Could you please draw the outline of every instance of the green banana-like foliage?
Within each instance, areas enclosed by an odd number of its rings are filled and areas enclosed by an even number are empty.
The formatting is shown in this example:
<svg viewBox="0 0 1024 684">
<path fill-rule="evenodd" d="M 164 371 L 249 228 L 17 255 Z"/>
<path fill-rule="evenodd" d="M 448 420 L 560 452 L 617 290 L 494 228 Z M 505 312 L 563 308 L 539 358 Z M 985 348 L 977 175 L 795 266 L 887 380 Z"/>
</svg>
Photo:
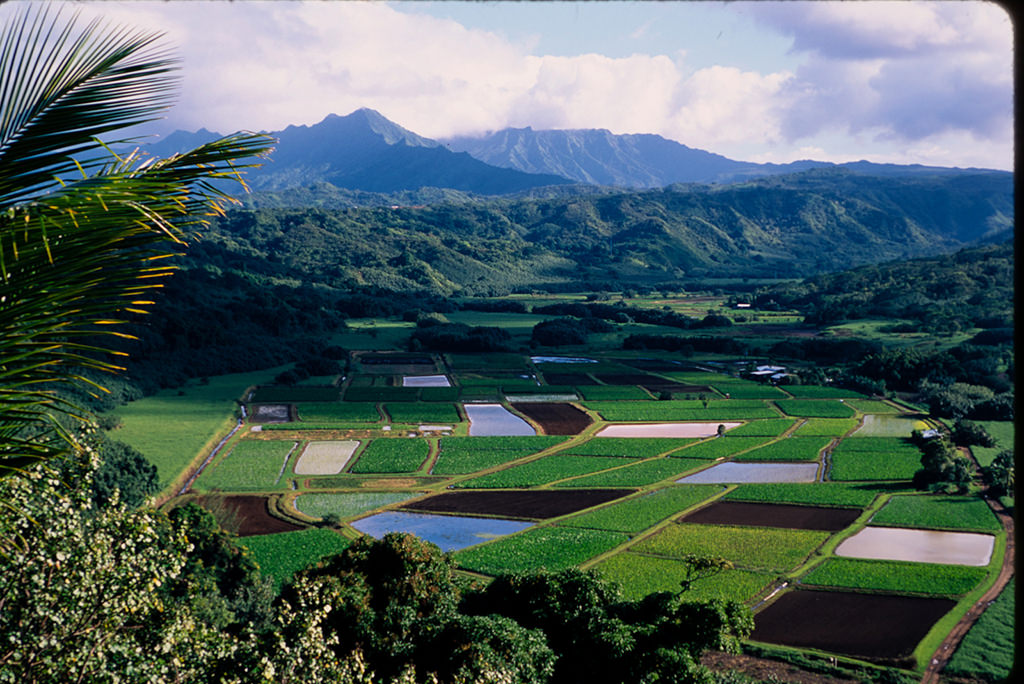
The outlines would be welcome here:
<svg viewBox="0 0 1024 684">
<path fill-rule="evenodd" d="M 58 390 L 69 383 L 86 383 L 79 369 L 120 370 L 103 340 L 125 335 L 117 329 L 125 314 L 146 311 L 152 292 L 173 269 L 168 257 L 180 251 L 195 231 L 232 200 L 223 190 L 223 179 L 241 180 L 240 170 L 253 165 L 269 151 L 273 139 L 250 133 L 235 134 L 166 159 L 152 159 L 135 152 L 121 157 L 98 137 L 151 120 L 170 105 L 177 87 L 176 63 L 155 35 L 107 25 L 97 20 L 82 27 L 76 16 L 67 21 L 38 6 L 10 18 L 0 34 L 0 476 L 78 447 L 74 436 L 56 416 L 86 417 L 86 412 L 58 398 Z"/>
</svg>

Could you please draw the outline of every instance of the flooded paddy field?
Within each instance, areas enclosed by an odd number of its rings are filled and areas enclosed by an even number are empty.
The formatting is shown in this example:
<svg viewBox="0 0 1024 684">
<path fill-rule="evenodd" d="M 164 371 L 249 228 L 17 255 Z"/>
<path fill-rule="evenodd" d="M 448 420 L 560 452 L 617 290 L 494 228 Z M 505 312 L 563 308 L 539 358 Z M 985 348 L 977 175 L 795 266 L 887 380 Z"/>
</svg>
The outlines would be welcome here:
<svg viewBox="0 0 1024 684">
<path fill-rule="evenodd" d="M 450 387 L 451 383 L 446 375 L 431 375 L 409 376 L 402 376 L 401 386 L 406 387 Z"/>
<path fill-rule="evenodd" d="M 443 515 L 435 515 L 398 511 L 389 511 L 367 517 L 351 523 L 351 527 L 379 539 L 389 532 L 402 532 L 411 533 L 424 540 L 435 544 L 445 552 L 458 550 L 529 528 L 533 523 L 516 520 L 511 520 Z"/>
<path fill-rule="evenodd" d="M 469 430 L 469 436 L 536 436 L 536 430 L 527 422 L 500 404 L 464 404 L 464 408 L 470 423 Z"/>
<path fill-rule="evenodd" d="M 987 565 L 991 559 L 995 537 L 987 534 L 884 527 L 866 527 L 860 532 L 845 540 L 836 548 L 835 555 L 844 557 L 982 566 Z"/>
<path fill-rule="evenodd" d="M 911 658 L 914 649 L 935 623 L 955 606 L 956 602 L 950 599 L 868 594 L 851 592 L 798 590 L 785 593 L 755 616 L 755 628 L 751 636 L 752 640 L 800 648 L 813 648 L 878 661 L 903 661 Z"/>
<path fill-rule="evenodd" d="M 779 483 L 792 482 L 812 482 L 816 480 L 819 465 L 815 463 L 745 463 L 725 462 L 676 481 L 681 484 Z"/>
<path fill-rule="evenodd" d="M 700 509 L 682 518 L 682 522 L 728 525 L 754 526 L 829 531 L 835 532 L 844 529 L 854 522 L 861 513 L 861 509 L 824 507 L 786 504 L 775 504 L 732 501 L 719 501 Z"/>
<path fill-rule="evenodd" d="M 604 427 L 595 435 L 599 437 L 656 438 L 704 438 L 716 435 L 720 424 L 727 430 L 743 424 L 738 422 L 710 422 L 708 423 L 662 423 L 640 424 L 615 424 Z"/>
<path fill-rule="evenodd" d="M 474 491 L 448 492 L 407 504 L 404 509 L 420 511 L 505 516 L 519 518 L 543 519 L 557 517 L 599 505 L 634 493 L 634 489 L 582 489 L 566 491 L 536 490 L 512 491 Z"/>
</svg>

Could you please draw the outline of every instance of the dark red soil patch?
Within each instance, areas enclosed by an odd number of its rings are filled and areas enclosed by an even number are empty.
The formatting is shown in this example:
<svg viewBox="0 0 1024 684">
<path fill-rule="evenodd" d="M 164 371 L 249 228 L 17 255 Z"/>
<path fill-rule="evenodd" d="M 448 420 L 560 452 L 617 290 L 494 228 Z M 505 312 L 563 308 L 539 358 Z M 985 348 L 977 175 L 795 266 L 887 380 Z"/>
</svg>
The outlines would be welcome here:
<svg viewBox="0 0 1024 684">
<path fill-rule="evenodd" d="M 635 491 L 631 489 L 607 490 L 590 490 L 585 489 L 564 492 L 543 490 L 513 491 L 472 491 L 444 493 L 401 506 L 410 510 L 467 514 L 476 514 L 543 519 L 565 515 L 629 495 Z"/>
<path fill-rule="evenodd" d="M 569 404 L 561 403 L 531 402 L 515 402 L 512 408 L 538 423 L 546 435 L 578 435 L 592 423 L 590 417 L 583 411 Z"/>
<path fill-rule="evenodd" d="M 212 513 L 224 529 L 241 537 L 293 531 L 303 529 L 303 527 L 283 520 L 270 515 L 268 508 L 268 501 L 266 497 L 251 495 L 236 495 L 238 496 L 204 497 L 196 501 Z"/>
<path fill-rule="evenodd" d="M 553 373 L 545 372 L 544 377 L 548 384 L 555 385 L 582 386 L 598 385 L 597 381 L 588 374 L 576 373 Z"/>
<path fill-rule="evenodd" d="M 663 378 L 646 374 L 595 374 L 595 377 L 605 384 L 612 385 L 632 385 L 655 384 L 665 384 L 667 381 Z"/>
<path fill-rule="evenodd" d="M 812 648 L 897 665 L 911 665 L 912 652 L 934 624 L 955 606 L 955 600 L 829 591 L 796 591 L 786 593 L 755 616 L 755 628 L 751 636 L 752 640 L 801 648 Z"/>
<path fill-rule="evenodd" d="M 725 501 L 713 503 L 686 516 L 683 521 L 691 523 L 737 525 L 809 530 L 836 531 L 844 529 L 854 522 L 861 513 L 861 509 L 837 508 L 782 504 L 772 504 Z"/>
</svg>

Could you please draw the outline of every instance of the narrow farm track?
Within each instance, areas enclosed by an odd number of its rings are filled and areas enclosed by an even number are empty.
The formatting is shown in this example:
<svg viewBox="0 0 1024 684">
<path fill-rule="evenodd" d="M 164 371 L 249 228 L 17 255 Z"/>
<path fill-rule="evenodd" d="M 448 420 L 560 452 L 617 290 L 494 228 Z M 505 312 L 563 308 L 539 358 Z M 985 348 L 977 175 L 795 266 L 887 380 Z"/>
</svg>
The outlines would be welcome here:
<svg viewBox="0 0 1024 684">
<path fill-rule="evenodd" d="M 922 678 L 922 684 L 939 684 L 941 680 L 940 673 L 949 661 L 964 636 L 990 604 L 1006 586 L 1014 574 L 1015 562 L 1014 519 L 996 499 L 987 499 L 988 503 L 1001 522 L 1006 532 L 1007 540 L 1003 564 L 995 583 L 961 619 L 947 636 L 933 656 Z"/>
</svg>

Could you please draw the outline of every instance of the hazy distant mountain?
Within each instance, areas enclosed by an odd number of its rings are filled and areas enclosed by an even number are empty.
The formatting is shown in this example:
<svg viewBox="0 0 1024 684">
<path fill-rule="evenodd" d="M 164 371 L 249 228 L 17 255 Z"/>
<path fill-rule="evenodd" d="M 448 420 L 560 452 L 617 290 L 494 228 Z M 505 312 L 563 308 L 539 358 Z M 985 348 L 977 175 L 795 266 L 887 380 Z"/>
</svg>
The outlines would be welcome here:
<svg viewBox="0 0 1024 684">
<path fill-rule="evenodd" d="M 506 194 L 543 186 L 567 184 L 573 181 L 552 174 L 533 174 L 511 169 L 494 167 L 463 153 L 455 153 L 435 141 L 424 138 L 395 124 L 372 109 L 360 109 L 346 116 L 330 115 L 313 126 L 290 126 L 283 130 L 269 133 L 280 141 L 269 161 L 260 168 L 249 172 L 247 178 L 253 190 L 279 190 L 325 182 L 341 188 L 383 193 L 417 190 L 424 187 L 447 188 L 485 195 Z M 164 156 L 218 137 L 205 129 L 196 133 L 176 132 L 145 149 L 157 155 Z"/>
<path fill-rule="evenodd" d="M 481 137 L 456 137 L 441 141 L 452 150 L 466 152 L 488 164 L 533 173 L 552 173 L 581 182 L 637 188 L 654 188 L 676 183 L 731 183 L 759 177 L 797 172 L 819 167 L 840 166 L 872 175 L 911 175 L 921 173 L 957 173 L 962 170 L 918 165 L 877 164 L 861 161 L 838 165 L 827 162 L 803 160 L 785 164 L 761 164 L 731 160 L 723 156 L 694 148 L 651 134 L 615 135 L 603 129 L 561 130 L 536 131 L 527 127 L 506 129 Z"/>
</svg>

